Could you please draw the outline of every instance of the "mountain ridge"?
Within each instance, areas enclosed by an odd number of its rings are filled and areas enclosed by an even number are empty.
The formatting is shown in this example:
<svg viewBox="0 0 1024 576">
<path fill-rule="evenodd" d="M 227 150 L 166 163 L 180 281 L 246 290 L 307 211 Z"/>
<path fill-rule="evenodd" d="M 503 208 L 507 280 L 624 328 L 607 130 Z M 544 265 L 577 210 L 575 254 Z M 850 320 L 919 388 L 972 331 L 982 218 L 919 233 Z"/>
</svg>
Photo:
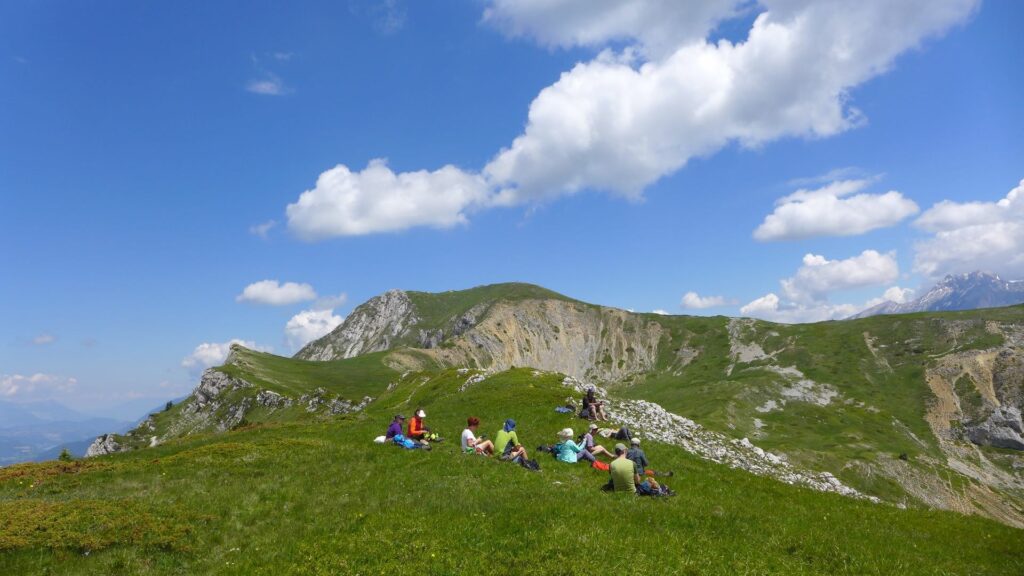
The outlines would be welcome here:
<svg viewBox="0 0 1024 576">
<path fill-rule="evenodd" d="M 930 311 L 951 311 L 1008 306 L 1024 303 L 1024 281 L 1005 281 L 995 274 L 978 271 L 970 273 L 955 275 L 948 275 L 919 297 L 909 302 L 899 303 L 891 301 L 883 302 L 851 316 L 847 319 L 856 319 L 885 314 L 900 314 Z"/>
<path fill-rule="evenodd" d="M 219 433 L 262 422 L 356 418 L 416 374 L 430 382 L 439 371 L 464 370 L 462 388 L 493 375 L 525 367 L 603 387 L 612 403 L 649 402 L 660 409 L 804 469 L 830 473 L 854 491 L 904 506 L 926 506 L 986 515 L 1016 526 L 1024 526 L 1024 461 L 1015 448 L 1024 445 L 1018 411 L 1024 402 L 1020 361 L 1024 347 L 1024 307 L 890 316 L 806 325 L 782 325 L 753 319 L 642 314 L 581 302 L 531 285 L 507 284 L 441 293 L 389 291 L 358 307 L 353 319 L 322 340 L 291 359 L 234 347 L 225 365 L 207 370 L 192 397 L 166 412 L 154 415 L 130 434 L 99 438 L 93 454 L 159 445 L 192 434 Z M 679 423 L 661 438 L 686 438 L 685 426 Z M 941 480 L 951 473 L 957 482 Z"/>
</svg>

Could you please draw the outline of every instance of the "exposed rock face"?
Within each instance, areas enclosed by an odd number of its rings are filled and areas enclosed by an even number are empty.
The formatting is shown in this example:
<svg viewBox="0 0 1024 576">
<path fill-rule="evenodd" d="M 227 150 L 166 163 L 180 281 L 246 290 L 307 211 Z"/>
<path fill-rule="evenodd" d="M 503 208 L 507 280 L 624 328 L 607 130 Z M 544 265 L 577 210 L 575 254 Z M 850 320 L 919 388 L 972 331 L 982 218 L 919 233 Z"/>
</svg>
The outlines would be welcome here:
<svg viewBox="0 0 1024 576">
<path fill-rule="evenodd" d="M 1019 450 L 1024 450 L 1024 438 L 1022 438 L 1022 419 L 1020 409 L 1012 406 L 1002 406 L 993 411 L 987 420 L 980 425 L 967 427 L 967 433 L 970 440 L 976 444 Z"/>
<path fill-rule="evenodd" d="M 90 457 L 126 451 L 127 449 L 117 442 L 113 434 L 105 434 L 96 438 L 94 442 L 90 445 L 85 454 L 85 457 Z"/>
<path fill-rule="evenodd" d="M 326 336 L 310 343 L 298 352 L 295 357 L 300 359 L 321 361 L 348 358 L 363 354 L 389 349 L 397 338 L 407 335 L 419 321 L 414 305 L 405 292 L 400 290 L 392 290 L 373 298 L 356 308 L 339 327 Z"/>
<path fill-rule="evenodd" d="M 459 366 L 475 366 L 500 371 L 516 366 L 563 373 L 575 377 L 601 382 L 624 381 L 653 369 L 657 358 L 662 329 L 660 324 L 622 310 L 591 306 L 558 300 L 528 300 L 513 303 L 499 302 L 493 304 L 482 319 L 464 317 L 456 324 L 465 330 L 459 337 L 448 340 L 445 347 L 429 351 L 431 355 L 444 364 Z"/>
<path fill-rule="evenodd" d="M 363 410 L 374 398 L 367 396 L 357 403 L 347 400 L 331 394 L 322 388 L 317 388 L 311 393 L 301 396 L 298 400 L 298 405 L 305 405 L 306 411 L 312 413 L 325 408 L 328 414 L 333 415 L 349 414 Z"/>
<path fill-rule="evenodd" d="M 287 408 L 292 406 L 293 402 L 292 398 L 284 396 L 275 392 L 267 390 L 261 390 L 256 397 L 256 402 L 261 406 L 272 409 Z"/>
<path fill-rule="evenodd" d="M 204 371 L 200 384 L 196 388 L 184 409 L 185 414 L 193 414 L 208 410 L 212 405 L 215 409 L 219 396 L 226 392 L 235 389 L 252 387 L 249 382 L 233 378 L 222 372 L 212 368 Z"/>
</svg>

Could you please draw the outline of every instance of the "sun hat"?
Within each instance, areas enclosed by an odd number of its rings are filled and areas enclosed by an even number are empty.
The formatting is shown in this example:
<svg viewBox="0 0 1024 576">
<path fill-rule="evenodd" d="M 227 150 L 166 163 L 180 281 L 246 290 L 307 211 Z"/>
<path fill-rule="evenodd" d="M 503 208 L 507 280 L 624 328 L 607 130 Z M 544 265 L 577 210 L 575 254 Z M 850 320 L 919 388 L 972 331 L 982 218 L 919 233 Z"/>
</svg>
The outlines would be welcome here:
<svg viewBox="0 0 1024 576">
<path fill-rule="evenodd" d="M 625 445 L 621 443 L 617 443 L 615 446 L 615 450 L 620 452 L 624 452 L 627 450 Z"/>
<path fill-rule="evenodd" d="M 636 437 L 632 437 L 634 438 L 631 438 L 631 444 L 639 445 L 641 441 L 640 438 Z"/>
<path fill-rule="evenodd" d="M 598 425 L 596 423 L 592 423 L 588 426 L 590 430 L 594 430 L 598 429 Z"/>
</svg>

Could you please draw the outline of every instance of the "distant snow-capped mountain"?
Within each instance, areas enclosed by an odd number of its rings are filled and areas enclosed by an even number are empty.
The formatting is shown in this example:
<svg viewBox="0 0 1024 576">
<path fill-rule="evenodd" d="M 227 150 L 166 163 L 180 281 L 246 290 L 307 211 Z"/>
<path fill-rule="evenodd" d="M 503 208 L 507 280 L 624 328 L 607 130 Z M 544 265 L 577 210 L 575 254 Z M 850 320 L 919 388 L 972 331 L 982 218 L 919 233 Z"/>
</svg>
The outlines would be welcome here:
<svg viewBox="0 0 1024 576">
<path fill-rule="evenodd" d="M 949 275 L 917 299 L 903 303 L 889 301 L 876 305 L 850 317 L 854 319 L 884 314 L 896 314 L 926 311 L 943 311 L 964 310 L 1006 306 L 1024 303 L 1024 281 L 1006 281 L 994 274 L 978 271 L 967 274 Z"/>
</svg>

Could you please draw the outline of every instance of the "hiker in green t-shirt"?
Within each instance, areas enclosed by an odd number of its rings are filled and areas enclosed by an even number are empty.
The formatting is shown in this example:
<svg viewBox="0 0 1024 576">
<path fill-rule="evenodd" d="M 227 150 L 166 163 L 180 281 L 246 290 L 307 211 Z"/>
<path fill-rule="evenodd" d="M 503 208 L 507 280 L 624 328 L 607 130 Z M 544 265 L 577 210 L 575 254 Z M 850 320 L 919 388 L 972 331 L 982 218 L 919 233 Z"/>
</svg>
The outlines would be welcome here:
<svg viewBox="0 0 1024 576">
<path fill-rule="evenodd" d="M 502 429 L 496 435 L 494 441 L 495 452 L 501 455 L 502 460 L 515 461 L 517 458 L 528 459 L 527 453 L 525 449 L 520 443 L 515 431 L 516 423 L 513 419 L 507 419 L 504 424 Z"/>
<path fill-rule="evenodd" d="M 634 472 L 634 463 L 625 456 L 627 451 L 626 446 L 620 443 L 615 446 L 616 457 L 610 464 L 610 471 L 611 483 L 615 492 L 623 492 L 636 493 L 636 478 Z"/>
</svg>

